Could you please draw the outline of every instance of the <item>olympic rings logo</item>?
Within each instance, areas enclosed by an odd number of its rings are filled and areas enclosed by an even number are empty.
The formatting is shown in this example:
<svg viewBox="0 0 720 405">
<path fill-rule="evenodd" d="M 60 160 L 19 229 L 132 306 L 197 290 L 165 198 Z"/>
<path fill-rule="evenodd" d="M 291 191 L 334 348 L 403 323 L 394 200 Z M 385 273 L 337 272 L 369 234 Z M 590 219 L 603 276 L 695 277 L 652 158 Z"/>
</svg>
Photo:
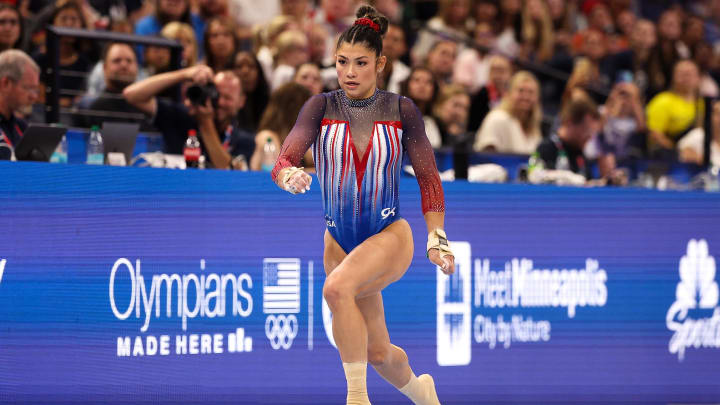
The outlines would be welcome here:
<svg viewBox="0 0 720 405">
<path fill-rule="evenodd" d="M 277 350 L 281 348 L 288 350 L 292 345 L 292 343 L 298 332 L 298 322 L 295 315 L 269 315 L 266 319 L 265 327 L 266 335 L 270 342 L 273 349 Z"/>
</svg>

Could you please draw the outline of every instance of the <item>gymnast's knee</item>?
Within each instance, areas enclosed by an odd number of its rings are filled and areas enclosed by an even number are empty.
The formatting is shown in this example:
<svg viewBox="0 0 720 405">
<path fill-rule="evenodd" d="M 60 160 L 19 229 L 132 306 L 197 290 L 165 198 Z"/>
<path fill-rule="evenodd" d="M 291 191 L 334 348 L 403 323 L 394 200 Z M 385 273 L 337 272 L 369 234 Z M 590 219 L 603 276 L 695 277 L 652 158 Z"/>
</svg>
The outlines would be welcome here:
<svg viewBox="0 0 720 405">
<path fill-rule="evenodd" d="M 391 346 L 388 343 L 382 344 L 369 345 L 368 348 L 367 359 L 370 364 L 375 367 L 380 367 L 389 363 L 390 362 L 391 352 L 390 350 Z"/>
<path fill-rule="evenodd" d="M 343 304 L 343 302 L 353 302 L 354 296 L 352 289 L 344 283 L 342 281 L 339 277 L 335 277 L 331 274 L 326 280 L 323 289 L 323 296 L 331 310 L 333 310 L 338 306 Z"/>
</svg>

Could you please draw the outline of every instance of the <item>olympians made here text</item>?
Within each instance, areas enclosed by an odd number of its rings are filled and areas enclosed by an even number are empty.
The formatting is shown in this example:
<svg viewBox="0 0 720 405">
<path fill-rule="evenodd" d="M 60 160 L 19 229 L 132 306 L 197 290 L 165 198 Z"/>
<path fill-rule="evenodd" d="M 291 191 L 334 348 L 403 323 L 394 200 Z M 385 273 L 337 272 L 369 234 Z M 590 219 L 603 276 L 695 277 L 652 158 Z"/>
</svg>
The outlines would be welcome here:
<svg viewBox="0 0 720 405">
<path fill-rule="evenodd" d="M 149 330 L 152 319 L 167 318 L 177 318 L 178 326 L 183 332 L 187 330 L 188 321 L 197 318 L 234 317 L 247 318 L 253 311 L 253 299 L 250 293 L 254 283 L 248 273 L 232 274 L 205 273 L 205 260 L 200 261 L 201 273 L 171 274 L 155 274 L 148 280 L 143 276 L 139 258 L 134 264 L 126 258 L 118 258 L 111 269 L 109 280 L 109 294 L 110 308 L 116 319 L 123 321 L 135 318 L 143 336 L 121 336 L 117 338 L 117 357 L 168 355 L 239 353 L 252 351 L 252 338 L 246 335 L 243 327 L 224 333 L 204 333 L 167 335 L 157 335 L 143 334 Z"/>
</svg>

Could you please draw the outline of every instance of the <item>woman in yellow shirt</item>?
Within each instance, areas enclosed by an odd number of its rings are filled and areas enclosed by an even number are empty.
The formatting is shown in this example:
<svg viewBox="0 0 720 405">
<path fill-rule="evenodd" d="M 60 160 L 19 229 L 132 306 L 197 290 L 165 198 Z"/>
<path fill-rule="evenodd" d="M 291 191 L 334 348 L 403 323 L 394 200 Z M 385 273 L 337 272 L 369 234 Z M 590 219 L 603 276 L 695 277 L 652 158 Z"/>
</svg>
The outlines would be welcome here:
<svg viewBox="0 0 720 405">
<path fill-rule="evenodd" d="M 650 152 L 670 151 L 675 149 L 675 145 L 679 139 L 696 126 L 704 115 L 704 102 L 698 92 L 700 79 L 699 70 L 696 64 L 690 60 L 682 60 L 675 65 L 673 73 L 673 84 L 671 89 L 660 93 L 651 100 L 646 109 Z"/>
</svg>

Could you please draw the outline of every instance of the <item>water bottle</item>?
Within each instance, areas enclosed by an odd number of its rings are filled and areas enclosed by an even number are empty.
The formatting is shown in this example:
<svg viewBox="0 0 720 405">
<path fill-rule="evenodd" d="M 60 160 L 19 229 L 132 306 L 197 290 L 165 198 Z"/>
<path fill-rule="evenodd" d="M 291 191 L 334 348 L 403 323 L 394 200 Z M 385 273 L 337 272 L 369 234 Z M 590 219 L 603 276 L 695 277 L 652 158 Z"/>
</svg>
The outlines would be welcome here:
<svg viewBox="0 0 720 405">
<path fill-rule="evenodd" d="M 570 167 L 569 160 L 565 151 L 564 150 L 560 150 L 558 156 L 556 160 L 555 168 L 556 170 L 560 170 L 569 171 Z"/>
<path fill-rule="evenodd" d="M 53 153 L 50 159 L 50 163 L 67 163 L 68 159 L 68 155 L 67 153 L 68 149 L 67 144 L 67 139 L 65 135 L 63 135 L 62 139 Z"/>
<path fill-rule="evenodd" d="M 196 130 L 189 130 L 188 135 L 183 152 L 186 164 L 186 168 L 199 168 L 200 158 L 202 154 L 200 143 L 197 137 Z"/>
<path fill-rule="evenodd" d="M 104 164 L 104 148 L 102 136 L 99 130 L 99 126 L 92 126 L 87 146 L 87 158 L 86 163 L 93 165 L 100 165 Z"/>
<path fill-rule="evenodd" d="M 262 158 L 261 163 L 262 170 L 267 172 L 272 171 L 273 167 L 274 167 L 278 157 L 278 153 L 277 148 L 273 142 L 272 137 L 268 137 L 265 144 L 263 148 L 263 154 Z"/>
<path fill-rule="evenodd" d="M 537 151 L 530 156 L 528 163 L 528 174 L 531 172 L 536 169 L 542 169 L 544 168 L 544 164 Z"/>
</svg>

